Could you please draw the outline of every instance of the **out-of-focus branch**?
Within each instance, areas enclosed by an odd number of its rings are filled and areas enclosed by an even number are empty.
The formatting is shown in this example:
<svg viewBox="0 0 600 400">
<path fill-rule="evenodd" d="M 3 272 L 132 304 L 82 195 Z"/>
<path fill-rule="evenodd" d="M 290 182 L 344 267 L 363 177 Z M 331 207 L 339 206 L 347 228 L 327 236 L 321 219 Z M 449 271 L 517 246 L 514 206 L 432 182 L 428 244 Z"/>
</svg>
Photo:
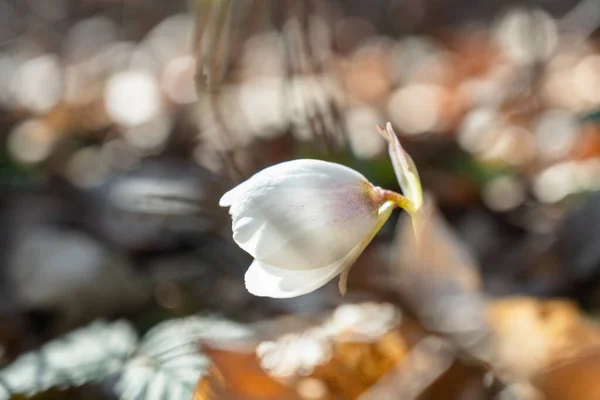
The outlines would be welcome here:
<svg viewBox="0 0 600 400">
<path fill-rule="evenodd" d="M 196 23 L 194 37 L 194 42 L 196 58 L 196 68 L 195 83 L 199 99 L 207 95 L 210 107 L 221 133 L 218 139 L 227 151 L 218 153 L 233 179 L 238 181 L 243 179 L 243 174 L 237 165 L 230 151 L 233 140 L 227 122 L 221 111 L 219 104 L 220 87 L 223 82 L 230 60 L 232 29 L 231 25 L 233 9 L 237 2 L 233 0 L 196 0 Z"/>
</svg>

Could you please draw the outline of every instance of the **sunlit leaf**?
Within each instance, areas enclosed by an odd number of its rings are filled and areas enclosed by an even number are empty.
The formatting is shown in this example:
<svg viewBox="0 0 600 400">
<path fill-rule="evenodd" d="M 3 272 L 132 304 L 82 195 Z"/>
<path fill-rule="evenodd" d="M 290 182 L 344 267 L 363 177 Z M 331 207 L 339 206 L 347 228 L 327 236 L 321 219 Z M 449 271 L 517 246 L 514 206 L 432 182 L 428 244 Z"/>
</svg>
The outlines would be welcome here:
<svg viewBox="0 0 600 400">
<path fill-rule="evenodd" d="M 222 339 L 233 340 L 247 336 L 248 331 L 239 325 L 221 320 L 209 318 L 192 317 L 185 319 L 165 322 L 153 328 L 144 338 L 133 356 L 126 364 L 117 386 L 117 390 L 122 400 L 189 400 L 199 379 L 206 374 L 211 365 L 209 358 L 202 353 L 199 345 L 200 341 Z"/>
<path fill-rule="evenodd" d="M 101 380 L 118 371 L 134 350 L 137 340 L 137 336 L 132 326 L 124 321 L 109 323 L 98 321 L 49 343 L 37 351 L 23 355 L 9 366 L 0 372 L 0 399 L 10 399 L 9 393 L 31 395 L 45 391 L 53 387 L 76 387 L 90 381 Z"/>
</svg>

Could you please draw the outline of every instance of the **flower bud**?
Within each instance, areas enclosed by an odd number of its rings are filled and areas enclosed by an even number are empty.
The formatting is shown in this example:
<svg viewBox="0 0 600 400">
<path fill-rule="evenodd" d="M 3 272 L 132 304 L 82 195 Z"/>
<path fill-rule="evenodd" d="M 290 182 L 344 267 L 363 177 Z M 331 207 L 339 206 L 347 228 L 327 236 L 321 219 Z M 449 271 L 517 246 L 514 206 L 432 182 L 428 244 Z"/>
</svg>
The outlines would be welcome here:
<svg viewBox="0 0 600 400">
<path fill-rule="evenodd" d="M 419 175 L 413 160 L 401 145 L 390 123 L 388 122 L 385 129 L 377 125 L 380 134 L 388 141 L 388 152 L 399 184 L 405 197 L 409 199 L 416 211 L 420 209 L 423 203 L 423 193 Z"/>
</svg>

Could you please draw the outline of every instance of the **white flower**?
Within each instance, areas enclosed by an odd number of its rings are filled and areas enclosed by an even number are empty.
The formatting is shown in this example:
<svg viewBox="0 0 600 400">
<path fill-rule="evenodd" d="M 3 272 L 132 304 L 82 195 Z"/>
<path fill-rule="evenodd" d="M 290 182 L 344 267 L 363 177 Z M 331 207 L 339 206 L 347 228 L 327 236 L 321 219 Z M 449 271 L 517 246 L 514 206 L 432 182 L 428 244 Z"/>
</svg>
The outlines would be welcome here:
<svg viewBox="0 0 600 400">
<path fill-rule="evenodd" d="M 267 168 L 223 195 L 220 201 L 220 206 L 229 206 L 233 221 L 233 237 L 237 244 L 255 258 L 245 276 L 246 287 L 253 295 L 280 298 L 294 297 L 314 291 L 341 273 L 340 290 L 345 291 L 345 280 L 348 270 L 388 218 L 395 204 L 385 200 L 385 191 L 372 185 L 366 178 L 354 170 L 338 164 L 316 160 L 296 160 L 283 163 Z"/>
<path fill-rule="evenodd" d="M 404 151 L 389 123 L 385 129 L 378 127 L 380 132 L 389 143 L 389 153 L 400 185 L 406 197 L 375 186 L 359 173 L 343 165 L 317 160 L 298 160 L 282 163 L 263 170 L 223 195 L 220 201 L 220 206 L 229 207 L 232 218 L 233 237 L 237 244 L 255 258 L 245 276 L 246 289 L 254 295 L 278 298 L 296 297 L 318 289 L 340 274 L 339 288 L 342 295 L 346 289 L 346 281 L 350 268 L 389 217 L 394 207 L 401 207 L 414 216 L 422 205 L 422 192 L 417 170 L 409 155 Z"/>
</svg>

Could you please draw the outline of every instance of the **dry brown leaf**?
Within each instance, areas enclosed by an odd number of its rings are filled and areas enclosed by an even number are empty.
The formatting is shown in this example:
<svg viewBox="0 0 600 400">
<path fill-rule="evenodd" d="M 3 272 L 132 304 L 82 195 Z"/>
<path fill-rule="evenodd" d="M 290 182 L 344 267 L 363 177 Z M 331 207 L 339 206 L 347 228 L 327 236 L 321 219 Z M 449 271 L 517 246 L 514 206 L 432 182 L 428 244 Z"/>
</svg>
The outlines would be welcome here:
<svg viewBox="0 0 600 400">
<path fill-rule="evenodd" d="M 488 313 L 490 317 L 490 321 L 497 335 L 498 366 L 511 375 L 523 378 L 531 377 L 556 362 L 570 358 L 589 351 L 600 346 L 600 332 L 590 324 L 583 320 L 579 311 L 573 303 L 563 300 L 542 300 L 525 297 L 513 297 L 493 301 L 488 306 Z"/>
<path fill-rule="evenodd" d="M 391 332 L 381 337 L 376 343 L 337 342 L 334 346 L 333 358 L 347 369 L 355 370 L 360 376 L 369 386 L 374 383 L 403 359 L 408 351 L 406 343 L 402 337 L 398 332 Z"/>
<path fill-rule="evenodd" d="M 533 381 L 543 394 L 546 400 L 590 400 L 600 398 L 600 351 L 596 351 L 585 356 L 573 360 L 539 374 Z"/>
<path fill-rule="evenodd" d="M 416 346 L 411 351 L 404 360 L 361 396 L 358 400 L 390 400 L 401 399 L 406 400 L 415 399 L 419 396 L 450 367 L 454 359 L 454 349 L 448 342 L 436 337 L 431 336 L 424 339 Z"/>
<path fill-rule="evenodd" d="M 236 352 L 214 349 L 204 346 L 203 351 L 213 362 L 215 366 L 210 375 L 199 382 L 193 400 L 301 400 L 296 391 L 271 378 L 262 370 L 254 353 Z"/>
<path fill-rule="evenodd" d="M 201 379 L 196 389 L 194 400 L 256 400 L 260 399 L 299 400 L 355 399 L 394 367 L 403 358 L 407 351 L 406 344 L 398 330 L 383 335 L 378 342 L 336 342 L 332 344 L 332 352 L 325 363 L 313 366 L 311 371 L 305 376 L 299 373 L 285 377 L 271 377 L 261 367 L 254 353 L 244 353 L 204 347 L 204 351 L 211 359 L 215 365 L 208 376 Z"/>
<path fill-rule="evenodd" d="M 209 370 L 209 374 L 203 377 L 199 380 L 194 392 L 192 400 L 237 400 L 233 394 L 228 391 L 222 377 L 217 368 L 214 367 Z"/>
<path fill-rule="evenodd" d="M 492 357 L 493 347 L 493 335 L 485 313 L 485 300 L 480 291 L 481 283 L 477 264 L 463 243 L 452 230 L 438 210 L 430 196 L 426 196 L 421 212 L 416 236 L 411 218 L 403 214 L 398 223 L 394 253 L 388 270 L 376 278 L 378 286 L 392 291 L 402 298 L 418 318 L 419 322 L 428 330 L 442 334 L 473 357 L 487 361 Z"/>
<path fill-rule="evenodd" d="M 374 343 L 360 342 L 334 342 L 331 359 L 326 364 L 316 367 L 312 375 L 326 382 L 333 392 L 345 399 L 355 399 L 396 366 L 404 358 L 408 351 L 406 343 L 398 330 L 386 334 Z"/>
<path fill-rule="evenodd" d="M 273 341 L 264 341 L 256 349 L 262 367 L 273 377 L 296 389 L 306 399 L 308 388 L 319 395 L 314 398 L 355 399 L 402 360 L 408 351 L 408 345 L 398 324 L 401 318 L 398 310 L 389 304 L 366 303 L 339 306 L 322 324 L 300 332 L 286 334 Z"/>
<path fill-rule="evenodd" d="M 320 325 L 298 333 L 287 333 L 274 342 L 263 342 L 261 350 L 220 348 L 205 345 L 204 351 L 214 363 L 214 368 L 200 381 L 196 390 L 194 400 L 256 400 L 261 399 L 296 400 L 336 400 L 406 398 L 438 399 L 441 394 L 485 393 L 486 389 L 481 384 L 484 369 L 476 367 L 466 367 L 456 362 L 454 347 L 447 341 L 431 336 L 419 341 L 412 351 L 406 336 L 404 326 L 410 323 L 410 318 L 403 319 L 402 326 L 392 321 L 399 321 L 386 304 L 364 303 L 356 305 L 347 305 L 340 307 Z"/>
</svg>

